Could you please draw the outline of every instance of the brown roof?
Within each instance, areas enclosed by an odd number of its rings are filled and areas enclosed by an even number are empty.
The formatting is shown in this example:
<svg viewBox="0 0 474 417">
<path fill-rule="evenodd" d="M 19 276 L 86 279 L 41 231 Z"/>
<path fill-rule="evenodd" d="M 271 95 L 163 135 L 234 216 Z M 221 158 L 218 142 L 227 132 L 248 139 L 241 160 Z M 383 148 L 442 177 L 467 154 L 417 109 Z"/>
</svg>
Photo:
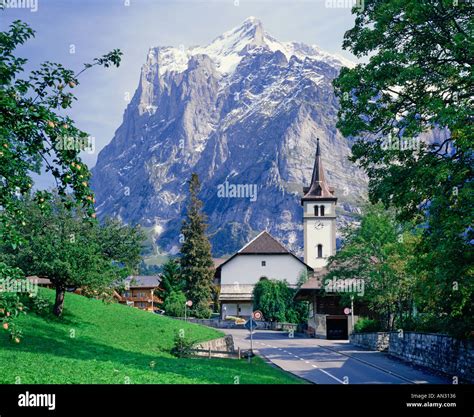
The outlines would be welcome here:
<svg viewBox="0 0 474 417">
<path fill-rule="evenodd" d="M 222 264 L 227 261 L 228 258 L 213 258 L 214 269 L 215 267 L 216 269 Z"/>
<path fill-rule="evenodd" d="M 290 252 L 267 232 L 263 230 L 259 235 L 238 251 L 238 253 L 255 254 L 265 254 L 286 253 Z"/>
<path fill-rule="evenodd" d="M 160 275 L 141 276 L 135 275 L 137 276 L 130 276 L 125 280 L 125 284 L 128 284 L 130 288 L 156 288 L 160 285 L 161 279 Z"/>
<path fill-rule="evenodd" d="M 295 299 L 299 301 L 302 300 L 309 300 L 315 292 L 321 290 L 323 287 L 323 280 L 328 272 L 327 268 L 318 268 L 320 269 L 315 269 L 312 277 L 308 279 L 305 283 L 301 285 L 296 294 Z"/>
<path fill-rule="evenodd" d="M 320 145 L 318 137 L 317 144 L 316 153 L 311 182 L 310 186 L 303 189 L 304 195 L 302 198 L 302 204 L 305 200 L 307 201 L 335 199 L 337 198 L 334 195 L 334 188 L 329 186 L 326 181 L 325 176 L 321 155 Z"/>
<path fill-rule="evenodd" d="M 216 275 L 219 280 L 221 268 L 237 256 L 242 255 L 276 254 L 289 255 L 293 257 L 303 264 L 309 271 L 313 271 L 313 268 L 306 264 L 299 258 L 296 255 L 289 251 L 280 243 L 267 232 L 263 231 L 252 240 L 233 255 L 220 264 L 216 269 Z"/>
</svg>

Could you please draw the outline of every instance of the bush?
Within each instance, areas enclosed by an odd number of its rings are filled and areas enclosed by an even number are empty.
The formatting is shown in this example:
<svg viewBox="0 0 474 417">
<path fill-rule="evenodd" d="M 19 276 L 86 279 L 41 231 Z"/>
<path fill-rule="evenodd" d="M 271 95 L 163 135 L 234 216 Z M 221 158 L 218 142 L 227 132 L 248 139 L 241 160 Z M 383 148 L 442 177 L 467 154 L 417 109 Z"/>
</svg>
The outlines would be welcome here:
<svg viewBox="0 0 474 417">
<path fill-rule="evenodd" d="M 44 315 L 48 313 L 50 311 L 51 307 L 49 300 L 43 297 L 38 294 L 38 295 L 31 297 L 30 296 L 27 300 L 27 304 L 30 311 L 35 313 L 39 315 Z"/>
<path fill-rule="evenodd" d="M 180 358 L 187 357 L 191 356 L 194 344 L 195 343 L 191 340 L 185 338 L 184 333 L 177 332 L 174 338 L 174 345 L 171 350 L 171 354 L 176 357 Z"/>
<path fill-rule="evenodd" d="M 173 291 L 169 293 L 169 294 L 163 304 L 163 309 L 165 310 L 165 314 L 169 316 L 176 317 L 183 317 L 185 308 L 186 298 L 185 294 L 181 291 Z"/>
<path fill-rule="evenodd" d="M 360 317 L 357 321 L 354 326 L 354 332 L 357 333 L 362 333 L 377 332 L 381 331 L 381 323 L 377 320 L 367 318 L 363 317 Z"/>
<path fill-rule="evenodd" d="M 198 303 L 194 308 L 193 306 L 192 315 L 195 317 L 201 319 L 208 319 L 211 317 L 212 311 L 211 309 L 207 303 L 203 301 L 203 302 Z"/>
</svg>

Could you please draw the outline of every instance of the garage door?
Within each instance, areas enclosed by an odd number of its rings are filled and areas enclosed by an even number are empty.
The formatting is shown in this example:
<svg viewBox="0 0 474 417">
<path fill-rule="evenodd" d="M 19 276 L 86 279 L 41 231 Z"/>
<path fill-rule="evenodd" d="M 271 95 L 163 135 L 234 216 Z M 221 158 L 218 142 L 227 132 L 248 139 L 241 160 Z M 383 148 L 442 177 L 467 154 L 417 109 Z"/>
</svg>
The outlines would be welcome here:
<svg viewBox="0 0 474 417">
<path fill-rule="evenodd" d="M 347 316 L 327 316 L 326 318 L 327 340 L 348 340 L 348 321 Z"/>
</svg>

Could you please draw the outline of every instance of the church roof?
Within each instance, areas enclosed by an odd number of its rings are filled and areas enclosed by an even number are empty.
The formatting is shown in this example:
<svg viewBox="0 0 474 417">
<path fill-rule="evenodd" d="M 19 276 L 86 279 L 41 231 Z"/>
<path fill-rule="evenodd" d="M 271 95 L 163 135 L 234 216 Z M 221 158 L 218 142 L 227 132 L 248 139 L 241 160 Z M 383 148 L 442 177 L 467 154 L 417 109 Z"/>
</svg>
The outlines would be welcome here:
<svg viewBox="0 0 474 417">
<path fill-rule="evenodd" d="M 304 195 L 302 198 L 302 204 L 304 200 L 305 201 L 326 200 L 338 200 L 334 195 L 334 189 L 328 185 L 325 176 L 324 169 L 322 161 L 320 145 L 318 137 L 314 166 L 313 170 L 311 182 L 310 186 L 303 189 Z"/>
<path fill-rule="evenodd" d="M 238 251 L 238 253 L 259 254 L 289 253 L 289 251 L 281 244 L 266 231 L 262 231 L 261 233 Z"/>
<path fill-rule="evenodd" d="M 286 248 L 266 231 L 263 231 L 233 255 L 215 268 L 218 273 L 223 266 L 229 262 L 237 256 L 248 255 L 257 255 L 274 254 L 289 255 L 293 257 L 303 264 L 308 269 L 312 271 L 313 269 L 294 254 Z"/>
</svg>

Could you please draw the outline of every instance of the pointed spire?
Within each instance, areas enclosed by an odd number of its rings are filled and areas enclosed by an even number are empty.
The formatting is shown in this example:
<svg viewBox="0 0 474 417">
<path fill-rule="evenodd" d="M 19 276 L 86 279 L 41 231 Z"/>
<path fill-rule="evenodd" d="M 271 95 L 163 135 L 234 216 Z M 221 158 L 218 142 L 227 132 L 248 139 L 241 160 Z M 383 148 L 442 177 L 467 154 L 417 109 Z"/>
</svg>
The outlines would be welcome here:
<svg viewBox="0 0 474 417">
<path fill-rule="evenodd" d="M 329 187 L 325 179 L 324 171 L 321 154 L 321 150 L 319 138 L 317 138 L 317 142 L 315 159 L 311 182 L 310 187 L 304 187 L 304 195 L 302 200 L 317 200 L 332 199 L 336 199 L 333 193 L 333 188 Z"/>
</svg>

